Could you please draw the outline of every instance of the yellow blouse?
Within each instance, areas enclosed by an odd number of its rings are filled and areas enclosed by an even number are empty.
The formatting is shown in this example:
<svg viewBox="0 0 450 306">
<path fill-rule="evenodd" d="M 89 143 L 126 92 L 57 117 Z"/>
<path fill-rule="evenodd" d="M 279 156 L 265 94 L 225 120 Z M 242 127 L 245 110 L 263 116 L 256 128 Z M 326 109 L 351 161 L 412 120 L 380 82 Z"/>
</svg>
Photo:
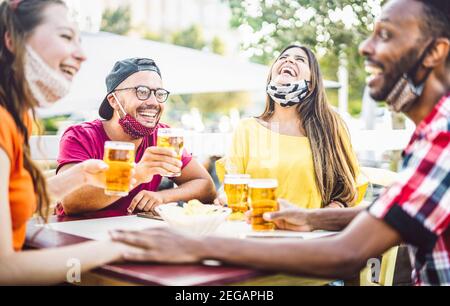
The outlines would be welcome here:
<svg viewBox="0 0 450 306">
<path fill-rule="evenodd" d="M 229 155 L 216 163 L 217 174 L 222 181 L 225 173 L 236 174 L 250 174 L 252 178 L 274 178 L 278 180 L 277 197 L 285 199 L 299 207 L 311 209 L 321 207 L 321 196 L 315 182 L 315 176 L 311 147 L 307 137 L 288 136 L 277 133 L 262 125 L 254 118 L 249 118 L 241 121 L 234 133 Z M 357 161 L 355 155 L 353 159 L 357 169 Z M 348 144 L 350 146 L 349 139 L 345 137 Z"/>
</svg>

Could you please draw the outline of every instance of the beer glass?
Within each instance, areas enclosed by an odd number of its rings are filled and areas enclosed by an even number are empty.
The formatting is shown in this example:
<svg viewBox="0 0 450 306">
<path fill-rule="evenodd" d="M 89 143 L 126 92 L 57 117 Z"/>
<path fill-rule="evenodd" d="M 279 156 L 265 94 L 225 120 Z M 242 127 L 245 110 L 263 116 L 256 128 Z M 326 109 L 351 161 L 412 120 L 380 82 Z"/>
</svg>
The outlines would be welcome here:
<svg viewBox="0 0 450 306">
<path fill-rule="evenodd" d="M 127 196 L 129 192 L 133 166 L 134 168 L 135 156 L 135 144 L 126 142 L 106 141 L 105 143 L 104 156 L 104 161 L 110 166 L 106 173 L 106 185 L 105 194 L 112 196 Z"/>
<path fill-rule="evenodd" d="M 231 220 L 244 220 L 244 215 L 248 208 L 248 183 L 250 179 L 250 175 L 242 174 L 226 174 L 224 180 L 224 190 L 226 194 L 228 207 L 232 209 L 232 212 L 228 219 Z"/>
<path fill-rule="evenodd" d="M 177 158 L 181 160 L 182 155 L 184 147 L 184 129 L 166 128 L 159 128 L 157 135 L 157 146 L 164 148 L 172 148 L 175 152 L 177 154 Z M 179 177 L 181 174 L 181 169 L 180 172 L 167 175 L 167 177 Z"/>
<path fill-rule="evenodd" d="M 249 205 L 252 210 L 251 221 L 252 229 L 256 231 L 270 231 L 275 229 L 275 224 L 272 222 L 268 222 L 263 219 L 263 214 L 267 212 L 271 212 L 279 210 L 278 204 L 276 196 L 276 190 L 278 186 L 278 183 L 276 179 L 253 179 L 248 183 L 249 191 Z"/>
</svg>

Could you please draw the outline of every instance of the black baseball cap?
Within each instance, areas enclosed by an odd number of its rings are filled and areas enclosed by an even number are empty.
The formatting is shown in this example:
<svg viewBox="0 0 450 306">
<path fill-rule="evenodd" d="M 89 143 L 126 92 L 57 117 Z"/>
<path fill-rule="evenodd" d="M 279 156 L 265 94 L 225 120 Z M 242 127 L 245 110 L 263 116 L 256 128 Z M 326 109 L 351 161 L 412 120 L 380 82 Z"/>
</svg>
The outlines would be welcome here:
<svg viewBox="0 0 450 306">
<path fill-rule="evenodd" d="M 159 68 L 153 60 L 148 58 L 131 58 L 116 62 L 111 72 L 107 76 L 105 81 L 107 89 L 107 94 L 104 99 L 99 109 L 99 114 L 101 118 L 109 120 L 113 117 L 114 110 L 109 103 L 107 96 L 113 92 L 117 87 L 120 84 L 130 76 L 135 73 L 142 71 L 153 71 L 157 73 L 161 78 L 161 73 Z"/>
</svg>

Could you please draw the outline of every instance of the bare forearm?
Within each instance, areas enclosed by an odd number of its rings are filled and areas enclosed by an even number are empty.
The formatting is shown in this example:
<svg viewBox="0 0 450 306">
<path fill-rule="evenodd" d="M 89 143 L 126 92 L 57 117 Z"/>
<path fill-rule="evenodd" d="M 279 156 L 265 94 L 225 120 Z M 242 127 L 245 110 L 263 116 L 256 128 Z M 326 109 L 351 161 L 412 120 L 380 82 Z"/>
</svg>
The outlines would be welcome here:
<svg viewBox="0 0 450 306">
<path fill-rule="evenodd" d="M 292 240 L 281 242 L 266 242 L 251 240 L 240 240 L 240 241 L 217 238 L 209 238 L 199 249 L 202 259 L 213 259 L 228 263 L 248 266 L 253 268 L 306 276 L 328 278 L 338 277 L 342 278 L 354 276 L 360 269 L 364 261 L 359 262 L 355 260 L 350 250 L 345 250 L 339 243 L 338 238 L 330 238 L 313 241 L 304 241 Z"/>
<path fill-rule="evenodd" d="M 333 208 L 317 209 L 310 212 L 308 218 L 308 222 L 314 230 L 320 230 L 339 231 L 343 229 L 361 212 L 366 208 L 359 206 L 358 207 L 346 208 Z"/>
<path fill-rule="evenodd" d="M 67 215 L 68 214 L 78 214 L 88 212 L 97 211 L 102 209 L 110 205 L 116 201 L 120 199 L 120 197 L 114 196 L 109 196 L 105 194 L 103 189 L 90 186 L 86 186 L 78 189 L 62 199 L 61 203 Z"/>
<path fill-rule="evenodd" d="M 103 242 L 96 242 L 92 241 L 72 246 L 58 248 L 54 249 L 33 251 L 26 251 L 12 254 L 6 257 L 0 259 L 0 285 L 35 285 L 56 284 L 66 281 L 67 274 L 74 264 L 80 263 L 81 273 L 102 265 L 120 259 L 123 248 L 120 244 L 107 241 Z"/>
<path fill-rule="evenodd" d="M 204 203 L 213 203 L 216 195 L 214 185 L 211 180 L 207 179 L 194 179 L 183 184 L 175 188 L 167 190 L 160 191 L 160 193 L 164 199 L 166 203 L 170 202 L 181 201 L 188 201 L 192 199 L 197 199 Z"/>
<path fill-rule="evenodd" d="M 343 232 L 332 237 L 304 241 L 300 240 L 268 241 L 226 239 L 217 237 L 210 237 L 198 242 L 193 250 L 199 259 L 214 259 L 229 263 L 249 266 L 254 268 L 296 274 L 326 278 L 336 277 L 341 278 L 352 277 L 357 274 L 366 263 L 368 259 L 378 256 L 391 247 L 397 245 L 401 242 L 401 237 L 395 230 L 388 225 L 362 211 Z"/>
<path fill-rule="evenodd" d="M 66 171 L 62 172 L 57 175 L 53 176 L 47 180 L 47 184 L 49 193 L 57 200 L 61 199 L 65 196 L 75 191 L 85 184 L 85 179 L 82 174 L 80 170 L 80 165 L 76 165 Z"/>
</svg>

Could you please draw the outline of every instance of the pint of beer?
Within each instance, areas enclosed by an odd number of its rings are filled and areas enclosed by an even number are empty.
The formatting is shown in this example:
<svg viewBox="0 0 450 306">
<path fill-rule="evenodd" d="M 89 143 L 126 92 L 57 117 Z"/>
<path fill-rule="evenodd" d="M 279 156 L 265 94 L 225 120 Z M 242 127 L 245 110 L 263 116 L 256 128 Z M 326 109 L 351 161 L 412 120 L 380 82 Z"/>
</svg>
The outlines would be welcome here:
<svg viewBox="0 0 450 306">
<path fill-rule="evenodd" d="M 157 136 L 157 146 L 164 148 L 170 148 L 174 149 L 175 153 L 176 153 L 178 158 L 181 160 L 182 155 L 184 147 L 184 129 L 164 128 L 159 128 Z M 174 173 L 166 176 L 170 177 L 177 177 L 181 175 L 181 172 Z"/>
<path fill-rule="evenodd" d="M 229 220 L 244 220 L 244 214 L 248 209 L 248 183 L 250 179 L 250 175 L 240 174 L 226 174 L 224 180 L 224 189 L 226 194 L 228 207 L 232 209 L 232 213 L 229 217 Z"/>
<path fill-rule="evenodd" d="M 131 180 L 131 171 L 134 166 L 135 156 L 135 146 L 133 143 L 123 142 L 109 141 L 105 142 L 104 161 L 110 166 L 106 173 L 106 185 L 105 194 L 113 196 L 127 196 L 129 192 Z"/>
<path fill-rule="evenodd" d="M 267 212 L 271 212 L 279 210 L 276 194 L 276 190 L 278 186 L 278 183 L 276 179 L 254 179 L 249 181 L 249 205 L 252 210 L 251 221 L 252 229 L 256 231 L 269 231 L 275 229 L 275 224 L 272 222 L 268 222 L 263 219 L 262 215 Z"/>
</svg>

